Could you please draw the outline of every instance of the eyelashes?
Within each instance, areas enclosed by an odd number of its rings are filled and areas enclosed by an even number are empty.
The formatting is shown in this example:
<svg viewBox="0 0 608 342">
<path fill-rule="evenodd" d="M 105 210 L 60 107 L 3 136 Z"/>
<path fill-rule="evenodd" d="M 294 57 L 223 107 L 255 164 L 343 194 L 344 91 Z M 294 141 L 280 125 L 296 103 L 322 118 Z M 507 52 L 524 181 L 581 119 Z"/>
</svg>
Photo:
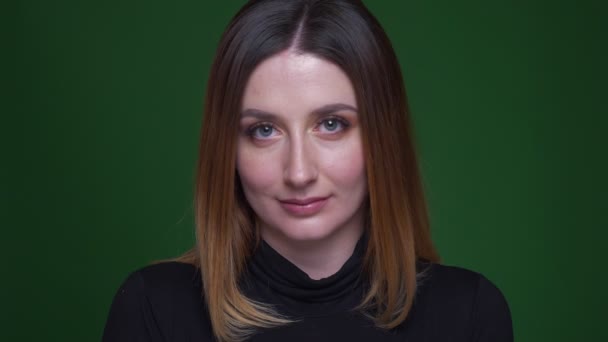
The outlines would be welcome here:
<svg viewBox="0 0 608 342">
<path fill-rule="evenodd" d="M 346 120 L 342 118 L 338 117 L 329 117 L 321 120 L 317 123 L 317 127 L 321 127 L 326 129 L 327 131 L 331 133 L 340 132 L 346 129 L 350 126 L 350 123 Z"/>
<path fill-rule="evenodd" d="M 351 125 L 349 121 L 341 117 L 335 116 L 330 116 L 322 119 L 317 122 L 314 129 L 315 132 L 319 132 L 323 135 L 332 136 L 346 131 Z M 258 122 L 247 128 L 246 133 L 251 139 L 260 140 L 270 139 L 281 133 L 275 124 L 271 122 Z"/>
<path fill-rule="evenodd" d="M 267 139 L 271 137 L 273 132 L 276 133 L 277 129 L 274 124 L 265 122 L 261 122 L 253 125 L 247 129 L 246 134 L 253 139 Z"/>
</svg>

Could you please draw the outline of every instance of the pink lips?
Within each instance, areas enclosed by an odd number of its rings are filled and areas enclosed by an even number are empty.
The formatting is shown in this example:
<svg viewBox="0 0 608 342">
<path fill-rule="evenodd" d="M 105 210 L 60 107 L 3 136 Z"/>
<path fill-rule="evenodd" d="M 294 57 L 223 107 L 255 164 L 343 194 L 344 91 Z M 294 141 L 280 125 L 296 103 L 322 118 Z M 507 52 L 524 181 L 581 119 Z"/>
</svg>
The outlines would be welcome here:
<svg viewBox="0 0 608 342">
<path fill-rule="evenodd" d="M 314 198 L 296 199 L 292 199 L 278 200 L 284 210 L 293 215 L 298 216 L 310 216 L 315 214 L 319 212 L 325 205 L 330 197 L 312 197 Z"/>
</svg>

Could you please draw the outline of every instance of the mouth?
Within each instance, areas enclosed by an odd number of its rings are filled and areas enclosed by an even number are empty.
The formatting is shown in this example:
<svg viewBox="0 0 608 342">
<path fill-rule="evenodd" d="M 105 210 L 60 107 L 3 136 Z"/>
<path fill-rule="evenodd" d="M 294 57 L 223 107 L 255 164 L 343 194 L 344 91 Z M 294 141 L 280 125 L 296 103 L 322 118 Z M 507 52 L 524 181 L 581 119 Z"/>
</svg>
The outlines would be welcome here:
<svg viewBox="0 0 608 342">
<path fill-rule="evenodd" d="M 321 211 L 328 201 L 330 197 L 315 197 L 299 199 L 285 199 L 279 200 L 281 207 L 290 214 L 296 216 L 311 216 Z"/>
</svg>

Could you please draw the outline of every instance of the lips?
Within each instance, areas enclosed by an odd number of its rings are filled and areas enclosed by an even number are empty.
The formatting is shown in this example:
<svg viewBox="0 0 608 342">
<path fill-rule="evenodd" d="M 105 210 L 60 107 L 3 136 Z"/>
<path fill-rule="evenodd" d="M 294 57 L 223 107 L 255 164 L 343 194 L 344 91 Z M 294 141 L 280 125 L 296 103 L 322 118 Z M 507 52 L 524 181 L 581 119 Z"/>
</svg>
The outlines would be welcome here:
<svg viewBox="0 0 608 342">
<path fill-rule="evenodd" d="M 310 197 L 312 198 L 296 199 L 289 199 L 279 200 L 281 207 L 290 214 L 296 216 L 311 216 L 317 214 L 325 206 L 329 199 L 329 197 Z"/>
</svg>

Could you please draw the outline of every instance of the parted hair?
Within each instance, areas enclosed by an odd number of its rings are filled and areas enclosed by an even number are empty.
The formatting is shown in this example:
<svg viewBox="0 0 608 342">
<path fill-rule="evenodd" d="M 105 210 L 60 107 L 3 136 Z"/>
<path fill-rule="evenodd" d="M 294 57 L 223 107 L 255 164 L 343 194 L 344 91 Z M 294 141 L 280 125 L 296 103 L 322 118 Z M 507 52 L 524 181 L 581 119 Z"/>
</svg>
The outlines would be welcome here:
<svg viewBox="0 0 608 342">
<path fill-rule="evenodd" d="M 254 0 L 246 3 L 233 18 L 222 36 L 211 68 L 206 91 L 195 193 L 196 246 L 178 259 L 196 265 L 201 271 L 204 296 L 215 337 L 220 341 L 242 341 L 258 329 L 290 324 L 289 318 L 281 316 L 269 306 L 246 297 L 239 288 L 239 281 L 259 239 L 256 217 L 244 196 L 236 168 L 237 137 L 244 89 L 253 70 L 264 60 L 287 49 L 303 54 L 311 54 L 337 65 L 350 79 L 356 95 L 369 193 L 365 203 L 367 244 L 364 259 L 364 273 L 368 282 L 368 290 L 358 309 L 372 319 L 379 328 L 391 329 L 404 322 L 413 304 L 417 283 L 416 259 L 438 262 L 439 258 L 431 240 L 427 208 L 414 146 L 410 114 L 400 67 L 391 43 L 379 23 L 360 0 Z"/>
</svg>

